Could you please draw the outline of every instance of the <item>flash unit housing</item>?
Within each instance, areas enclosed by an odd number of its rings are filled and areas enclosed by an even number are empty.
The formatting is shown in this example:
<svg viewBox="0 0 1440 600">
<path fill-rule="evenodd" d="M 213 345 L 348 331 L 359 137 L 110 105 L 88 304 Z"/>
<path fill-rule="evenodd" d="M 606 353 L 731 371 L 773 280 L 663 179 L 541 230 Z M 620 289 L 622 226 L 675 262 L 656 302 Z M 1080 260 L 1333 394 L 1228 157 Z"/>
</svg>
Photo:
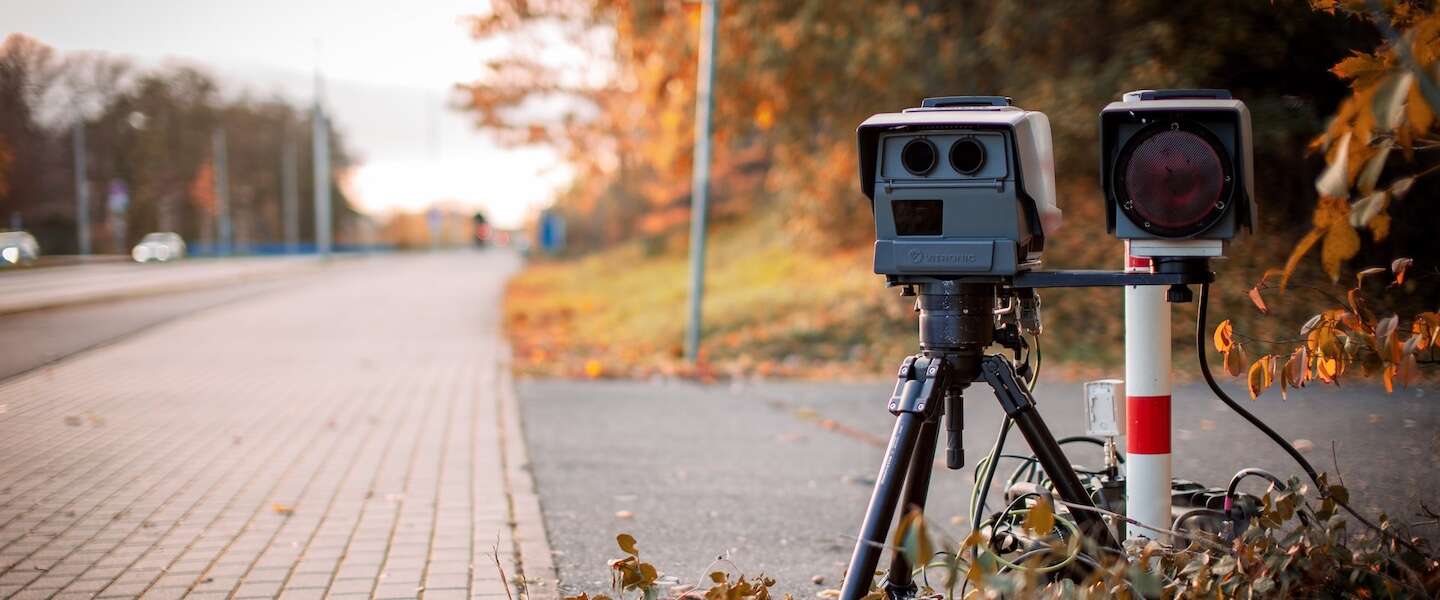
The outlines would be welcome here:
<svg viewBox="0 0 1440 600">
<path fill-rule="evenodd" d="M 1220 255 L 1225 242 L 1236 237 L 1242 228 L 1253 231 L 1258 221 L 1258 207 L 1254 200 L 1250 113 L 1244 103 L 1222 90 L 1142 90 L 1124 94 L 1122 101 L 1109 104 L 1100 114 L 1101 174 L 1107 205 L 1107 230 L 1118 238 L 1132 241 L 1132 248 L 1146 248 L 1144 255 Z"/>
<path fill-rule="evenodd" d="M 1053 149 L 1048 118 L 1042 113 L 1012 106 L 1009 98 L 990 96 L 956 96 L 925 99 L 920 107 L 870 116 L 857 129 L 861 188 L 872 204 L 876 230 L 874 270 L 896 284 L 972 277 L 1002 278 L 1039 265 L 1046 237 L 1061 225 L 1061 212 L 1055 202 Z"/>
</svg>

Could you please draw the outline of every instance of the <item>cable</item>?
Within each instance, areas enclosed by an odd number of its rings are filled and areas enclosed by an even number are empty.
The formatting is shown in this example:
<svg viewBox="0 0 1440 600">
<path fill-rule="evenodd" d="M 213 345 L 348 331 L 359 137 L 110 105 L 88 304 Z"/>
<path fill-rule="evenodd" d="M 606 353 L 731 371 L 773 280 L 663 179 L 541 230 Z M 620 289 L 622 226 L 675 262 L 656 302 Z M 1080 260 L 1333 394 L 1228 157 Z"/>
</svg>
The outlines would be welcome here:
<svg viewBox="0 0 1440 600">
<path fill-rule="evenodd" d="M 1319 474 L 1291 443 L 1232 399 L 1217 383 L 1209 367 L 1206 349 L 1207 312 L 1209 297 L 1209 283 L 1202 283 L 1197 313 L 1195 343 L 1201 372 L 1210 389 L 1222 402 L 1281 447 L 1300 467 L 1316 486 L 1321 498 L 1328 498 L 1341 507 L 1360 523 L 1384 537 L 1388 537 L 1416 554 L 1427 559 L 1431 558 L 1428 554 L 1409 541 L 1390 531 L 1380 528 L 1339 498 L 1330 495 L 1329 490 L 1320 480 Z"/>
<path fill-rule="evenodd" d="M 1181 527 L 1189 520 L 1196 517 L 1203 516 L 1217 517 L 1223 519 L 1228 518 L 1228 515 L 1222 511 L 1206 508 L 1197 508 L 1186 513 L 1176 518 L 1173 523 L 1171 529 L 1177 531 L 1182 531 Z"/>
<path fill-rule="evenodd" d="M 1252 476 L 1259 476 L 1268 480 L 1280 490 L 1284 491 L 1288 490 L 1288 486 L 1277 476 L 1267 471 L 1257 468 L 1246 468 L 1235 474 L 1226 489 L 1224 509 L 1227 511 L 1231 509 L 1234 497 L 1239 484 L 1247 477 Z"/>
<path fill-rule="evenodd" d="M 970 508 L 972 530 L 980 529 L 984 500 L 988 495 L 989 488 L 992 482 L 998 459 L 1003 447 L 1009 430 L 1013 422 L 1012 418 L 1007 415 L 1004 419 L 995 443 L 990 453 L 985 459 L 983 483 L 972 489 Z M 977 464 L 976 479 L 978 484 L 981 480 L 979 471 L 981 466 Z"/>
</svg>

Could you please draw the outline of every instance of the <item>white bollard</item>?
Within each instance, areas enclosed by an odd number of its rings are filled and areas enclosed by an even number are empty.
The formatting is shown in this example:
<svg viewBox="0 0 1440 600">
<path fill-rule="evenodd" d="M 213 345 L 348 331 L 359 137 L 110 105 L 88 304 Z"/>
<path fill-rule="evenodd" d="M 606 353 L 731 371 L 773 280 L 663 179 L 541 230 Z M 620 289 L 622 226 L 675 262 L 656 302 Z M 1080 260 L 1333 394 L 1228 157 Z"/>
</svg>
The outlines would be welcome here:
<svg viewBox="0 0 1440 600">
<path fill-rule="evenodd" d="M 1126 516 L 1150 526 L 1169 529 L 1171 524 L 1171 349 L 1170 308 L 1166 300 L 1166 289 L 1162 286 L 1126 286 L 1125 291 L 1125 339 L 1126 429 Z M 1151 258 L 1131 256 L 1128 241 L 1126 247 L 1126 272 L 1151 272 Z M 1132 525 L 1128 527 L 1128 538 L 1143 537 L 1157 540 L 1162 535 L 1157 532 Z"/>
</svg>

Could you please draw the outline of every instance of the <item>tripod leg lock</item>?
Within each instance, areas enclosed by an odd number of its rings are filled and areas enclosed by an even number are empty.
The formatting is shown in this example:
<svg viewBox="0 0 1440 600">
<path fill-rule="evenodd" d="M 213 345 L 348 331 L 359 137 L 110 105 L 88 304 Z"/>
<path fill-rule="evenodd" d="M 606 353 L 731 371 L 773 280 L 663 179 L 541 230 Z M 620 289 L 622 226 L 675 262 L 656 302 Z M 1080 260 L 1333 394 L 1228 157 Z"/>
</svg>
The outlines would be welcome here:
<svg viewBox="0 0 1440 600">
<path fill-rule="evenodd" d="M 944 389 L 940 384 L 947 373 L 943 357 L 907 356 L 898 371 L 896 387 L 888 404 L 889 411 L 893 414 L 910 413 L 926 415 L 929 410 L 937 389 Z"/>
<path fill-rule="evenodd" d="M 1028 390 L 1018 376 L 1012 363 L 1004 357 L 996 355 L 987 355 L 981 362 L 981 374 L 985 381 L 992 387 L 1006 414 L 1013 418 L 1020 414 L 1033 409 L 1034 405 Z"/>
</svg>

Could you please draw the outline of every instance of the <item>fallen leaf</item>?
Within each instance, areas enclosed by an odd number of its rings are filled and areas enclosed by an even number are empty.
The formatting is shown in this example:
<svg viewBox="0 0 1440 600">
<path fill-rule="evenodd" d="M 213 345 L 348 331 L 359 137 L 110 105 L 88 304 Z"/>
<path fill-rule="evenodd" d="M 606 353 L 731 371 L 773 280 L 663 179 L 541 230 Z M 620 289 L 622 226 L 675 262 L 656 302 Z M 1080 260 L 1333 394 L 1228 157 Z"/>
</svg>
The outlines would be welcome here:
<svg viewBox="0 0 1440 600">
<path fill-rule="evenodd" d="M 287 505 L 279 502 L 273 502 L 271 507 L 273 512 L 283 516 L 290 516 L 294 514 L 294 510 L 293 507 Z"/>
<path fill-rule="evenodd" d="M 626 533 L 622 533 L 617 536 L 617 543 L 621 551 L 631 555 L 637 555 L 638 551 L 636 547 L 636 541 L 634 537 Z"/>
<path fill-rule="evenodd" d="M 622 510 L 615 513 L 615 517 L 619 519 L 630 519 L 634 516 L 632 512 L 626 510 Z"/>
</svg>

